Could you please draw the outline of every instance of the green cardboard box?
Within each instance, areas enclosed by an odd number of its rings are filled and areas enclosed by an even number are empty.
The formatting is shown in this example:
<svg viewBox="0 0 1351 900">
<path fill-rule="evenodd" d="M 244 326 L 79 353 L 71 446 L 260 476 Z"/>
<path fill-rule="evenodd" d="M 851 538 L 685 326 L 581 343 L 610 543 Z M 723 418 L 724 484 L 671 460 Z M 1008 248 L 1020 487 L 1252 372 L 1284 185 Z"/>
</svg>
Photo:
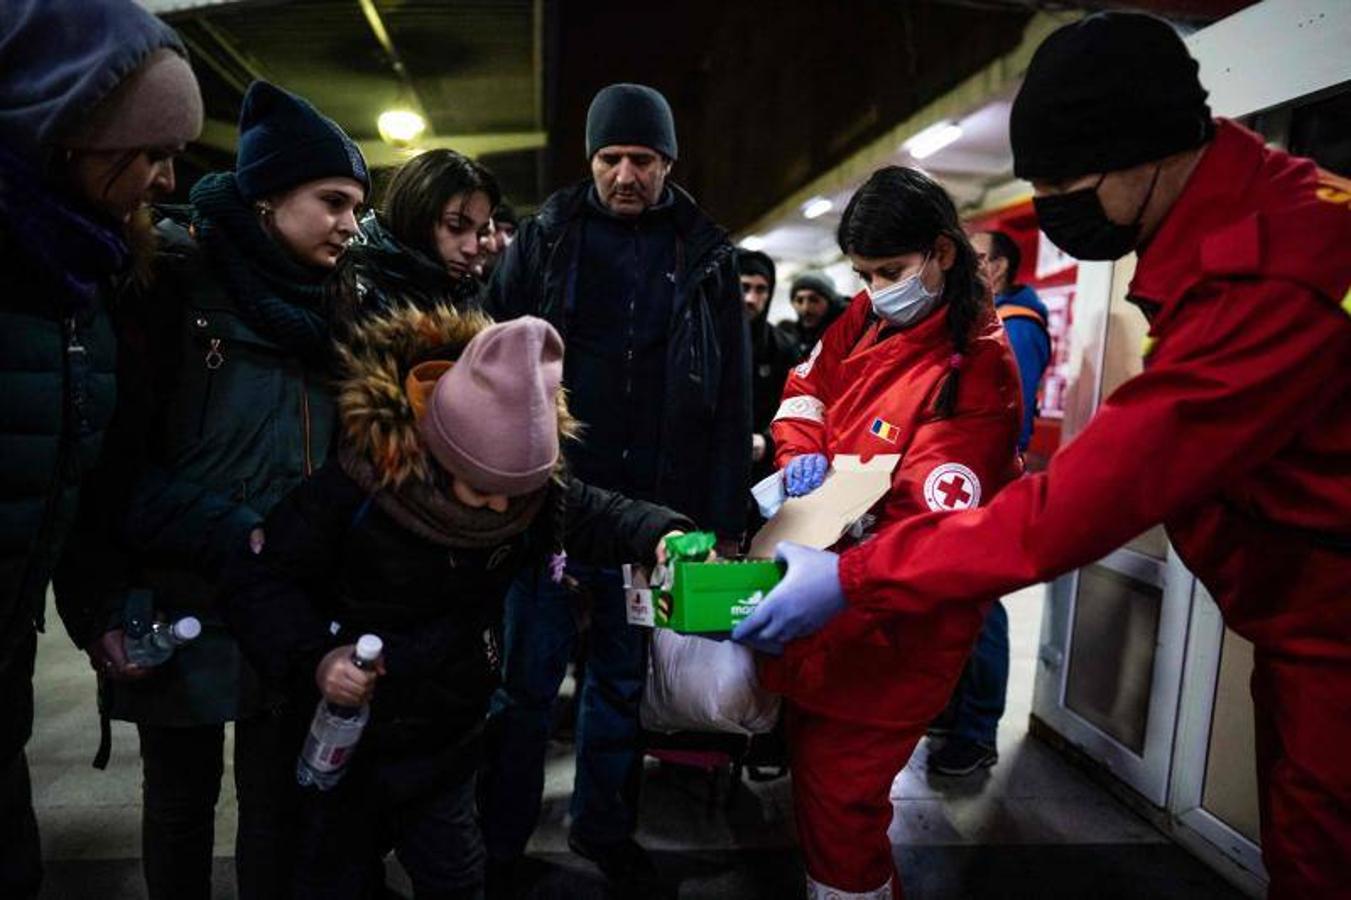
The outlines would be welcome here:
<svg viewBox="0 0 1351 900">
<path fill-rule="evenodd" d="M 758 591 L 766 594 L 783 578 L 779 564 L 770 560 L 700 562 L 679 561 L 674 564 L 672 575 L 673 580 L 669 593 L 669 615 L 663 615 L 662 603 L 657 604 L 655 620 L 657 625 L 684 633 L 725 633 L 749 615 L 756 604 L 746 602 Z"/>
</svg>

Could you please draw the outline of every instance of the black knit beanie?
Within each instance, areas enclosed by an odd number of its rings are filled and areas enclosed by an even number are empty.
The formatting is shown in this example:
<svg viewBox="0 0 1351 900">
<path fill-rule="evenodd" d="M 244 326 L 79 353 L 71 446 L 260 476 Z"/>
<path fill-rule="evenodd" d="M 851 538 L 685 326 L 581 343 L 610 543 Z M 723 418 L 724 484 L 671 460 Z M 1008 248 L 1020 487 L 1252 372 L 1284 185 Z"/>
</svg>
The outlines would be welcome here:
<svg viewBox="0 0 1351 900">
<path fill-rule="evenodd" d="M 588 160 L 604 147 L 619 145 L 634 145 L 648 147 L 670 160 L 677 159 L 678 150 L 673 113 L 665 97 L 653 88 L 636 84 L 620 83 L 608 86 L 597 93 L 588 110 L 586 126 L 586 150 Z"/>
<path fill-rule="evenodd" d="M 254 81 L 244 96 L 239 125 L 240 134 L 235 175 L 241 194 L 250 201 L 285 190 L 305 182 L 328 177 L 350 177 L 360 182 L 369 196 L 370 180 L 366 163 L 358 147 L 335 122 L 321 114 L 306 100 L 265 81 Z"/>
<path fill-rule="evenodd" d="M 738 249 L 736 255 L 738 274 L 746 276 L 758 275 L 764 277 L 768 283 L 770 294 L 773 295 L 776 279 L 776 268 L 771 258 L 763 252 Z"/>
<path fill-rule="evenodd" d="M 1198 75 L 1198 65 L 1173 27 L 1161 19 L 1141 13 L 1105 12 L 1086 17 L 1054 31 L 1035 52 L 1011 111 L 1010 129 L 1015 175 L 1024 179 L 1061 180 L 1087 174 L 1122 170 L 1202 145 L 1213 136 L 1214 125 Z"/>
<path fill-rule="evenodd" d="M 791 283 L 789 294 L 790 298 L 801 290 L 810 290 L 820 295 L 833 305 L 839 298 L 833 282 L 821 272 L 805 272 L 795 277 Z"/>
</svg>

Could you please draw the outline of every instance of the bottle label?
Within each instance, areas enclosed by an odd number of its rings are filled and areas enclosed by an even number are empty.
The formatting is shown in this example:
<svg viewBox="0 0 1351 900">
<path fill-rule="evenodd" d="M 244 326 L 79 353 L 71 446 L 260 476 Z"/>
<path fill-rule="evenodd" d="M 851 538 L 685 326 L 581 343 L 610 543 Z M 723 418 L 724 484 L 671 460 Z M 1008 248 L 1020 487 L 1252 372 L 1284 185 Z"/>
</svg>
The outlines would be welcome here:
<svg viewBox="0 0 1351 900">
<path fill-rule="evenodd" d="M 312 733 L 307 737 L 304 755 L 306 760 L 313 769 L 323 772 L 333 772 L 343 767 L 347 762 L 355 745 L 356 741 L 341 743 L 331 743 L 318 740 Z"/>
</svg>

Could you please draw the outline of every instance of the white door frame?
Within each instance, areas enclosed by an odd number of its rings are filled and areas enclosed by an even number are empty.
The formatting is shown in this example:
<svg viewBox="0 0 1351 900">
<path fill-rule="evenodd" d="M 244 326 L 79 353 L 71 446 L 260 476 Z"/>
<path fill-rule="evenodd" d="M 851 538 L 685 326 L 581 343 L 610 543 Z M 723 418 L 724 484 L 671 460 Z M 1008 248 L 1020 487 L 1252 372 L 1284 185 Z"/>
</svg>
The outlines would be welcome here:
<svg viewBox="0 0 1351 900">
<path fill-rule="evenodd" d="M 1220 852 L 1246 870 L 1264 880 L 1266 876 L 1260 846 L 1205 809 L 1203 803 L 1215 701 L 1225 630 L 1220 610 L 1204 586 L 1198 583 L 1194 594 L 1182 692 L 1180 702 L 1168 808 L 1179 824 L 1194 831 Z"/>
</svg>

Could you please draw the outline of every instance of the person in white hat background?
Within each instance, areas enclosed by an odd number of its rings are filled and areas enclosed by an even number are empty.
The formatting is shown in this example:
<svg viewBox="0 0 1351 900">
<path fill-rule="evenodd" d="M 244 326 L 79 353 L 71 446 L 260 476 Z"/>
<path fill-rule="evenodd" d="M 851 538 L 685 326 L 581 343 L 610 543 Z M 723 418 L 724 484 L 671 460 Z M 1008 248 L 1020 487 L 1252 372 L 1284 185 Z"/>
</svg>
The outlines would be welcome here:
<svg viewBox="0 0 1351 900">
<path fill-rule="evenodd" d="M 37 895 L 43 873 L 24 746 L 31 732 L 33 712 L 32 676 L 48 581 L 74 518 L 82 483 L 95 463 L 115 402 L 115 346 L 107 314 L 109 296 L 131 269 L 133 224 L 146 203 L 174 188 L 173 158 L 201 132 L 203 104 L 183 46 L 172 30 L 129 0 L 6 0 L 0 7 L 0 220 L 0 267 L 5 273 L 0 296 L 0 455 L 7 471 L 0 485 L 0 897 L 23 898 Z"/>
</svg>

